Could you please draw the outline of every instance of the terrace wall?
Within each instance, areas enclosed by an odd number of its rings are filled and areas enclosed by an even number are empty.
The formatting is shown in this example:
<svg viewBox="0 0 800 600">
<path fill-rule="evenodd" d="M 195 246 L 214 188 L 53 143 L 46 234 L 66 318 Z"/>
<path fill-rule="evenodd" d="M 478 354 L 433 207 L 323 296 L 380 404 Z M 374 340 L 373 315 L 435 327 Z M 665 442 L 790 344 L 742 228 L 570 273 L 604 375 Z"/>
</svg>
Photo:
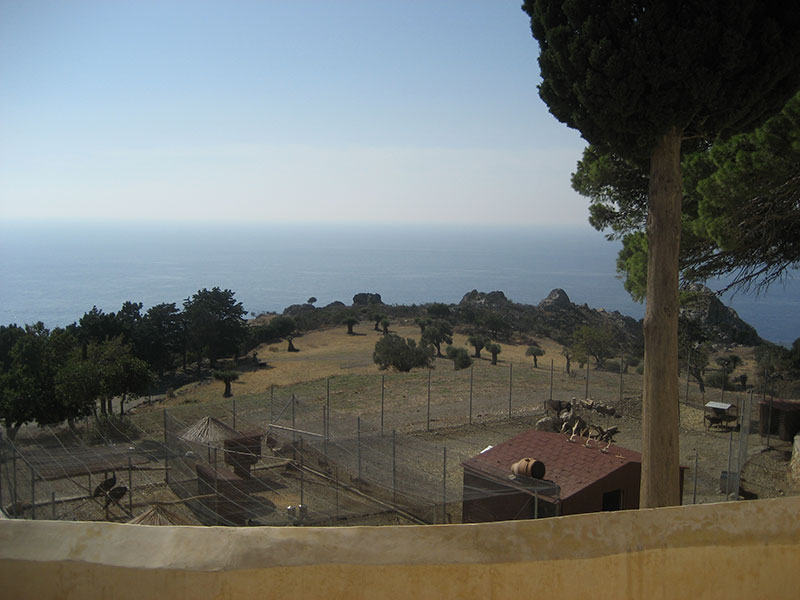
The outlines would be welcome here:
<svg viewBox="0 0 800 600">
<path fill-rule="evenodd" d="M 149 599 L 306 598 L 521 598 L 612 597 L 616 598 L 743 597 L 796 598 L 796 573 L 800 560 L 800 498 L 778 499 L 570 516 L 539 520 L 436 526 L 325 528 L 282 528 L 160 527 L 118 524 L 0 520 L 0 596 L 14 599 L 79 598 Z"/>
</svg>

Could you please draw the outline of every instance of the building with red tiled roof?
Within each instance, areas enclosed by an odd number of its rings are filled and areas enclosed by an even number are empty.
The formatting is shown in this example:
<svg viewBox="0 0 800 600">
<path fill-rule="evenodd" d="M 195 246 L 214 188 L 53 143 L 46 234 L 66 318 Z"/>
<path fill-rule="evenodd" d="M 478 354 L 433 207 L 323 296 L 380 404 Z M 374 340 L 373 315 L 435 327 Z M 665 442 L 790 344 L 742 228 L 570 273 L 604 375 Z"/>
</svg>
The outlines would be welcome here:
<svg viewBox="0 0 800 600">
<path fill-rule="evenodd" d="M 571 443 L 569 435 L 533 430 L 528 430 L 463 462 L 464 482 L 463 522 L 477 522 L 522 519 L 537 517 L 638 508 L 641 471 L 641 455 L 631 450 L 593 440 L 586 445 L 586 438 L 575 437 Z M 546 471 L 542 481 L 512 473 L 512 465 L 524 458 L 533 458 L 544 463 Z"/>
</svg>

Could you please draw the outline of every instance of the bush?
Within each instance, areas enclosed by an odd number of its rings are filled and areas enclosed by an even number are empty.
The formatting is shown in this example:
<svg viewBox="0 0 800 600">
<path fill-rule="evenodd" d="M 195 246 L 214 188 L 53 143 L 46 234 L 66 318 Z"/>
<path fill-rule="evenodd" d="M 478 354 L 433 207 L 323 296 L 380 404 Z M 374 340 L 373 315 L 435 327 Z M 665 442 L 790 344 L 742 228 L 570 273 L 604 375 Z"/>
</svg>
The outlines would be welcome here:
<svg viewBox="0 0 800 600">
<path fill-rule="evenodd" d="M 617 360 L 608 360 L 604 362 L 603 369 L 610 372 L 617 373 L 620 371 L 620 362 Z"/>
<path fill-rule="evenodd" d="M 455 370 L 459 370 L 470 367 L 473 363 L 472 359 L 466 349 L 462 347 L 456 347 L 449 345 L 446 350 L 446 357 L 451 360 L 453 360 Z"/>
<path fill-rule="evenodd" d="M 388 334 L 383 336 L 376 342 L 373 354 L 373 361 L 383 370 L 393 367 L 401 372 L 408 372 L 413 368 L 430 366 L 433 359 L 433 347 L 425 345 L 417 345 L 413 339 L 404 339 L 395 334 Z"/>
</svg>

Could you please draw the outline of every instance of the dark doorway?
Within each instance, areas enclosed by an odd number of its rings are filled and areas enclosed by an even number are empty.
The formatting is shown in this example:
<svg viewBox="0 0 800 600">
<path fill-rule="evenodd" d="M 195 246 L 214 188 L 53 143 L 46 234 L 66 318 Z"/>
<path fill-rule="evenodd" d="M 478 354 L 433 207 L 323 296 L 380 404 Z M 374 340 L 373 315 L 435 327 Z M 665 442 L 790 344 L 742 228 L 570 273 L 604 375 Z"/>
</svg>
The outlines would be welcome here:
<svg viewBox="0 0 800 600">
<path fill-rule="evenodd" d="M 621 489 L 611 491 L 603 494 L 602 503 L 602 511 L 613 511 L 622 509 L 622 504 L 623 494 Z"/>
</svg>

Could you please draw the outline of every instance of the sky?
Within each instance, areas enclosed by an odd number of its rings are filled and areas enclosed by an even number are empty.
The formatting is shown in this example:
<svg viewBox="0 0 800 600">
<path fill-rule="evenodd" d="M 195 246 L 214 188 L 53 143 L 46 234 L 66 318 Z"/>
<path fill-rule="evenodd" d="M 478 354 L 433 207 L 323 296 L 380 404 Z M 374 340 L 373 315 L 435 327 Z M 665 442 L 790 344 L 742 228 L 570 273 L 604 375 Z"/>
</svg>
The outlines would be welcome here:
<svg viewBox="0 0 800 600">
<path fill-rule="evenodd" d="M 585 144 L 578 134 L 555 120 L 538 96 L 538 48 L 519 0 L 269 1 L 82 1 L 0 0 L 0 219 L 188 221 L 453 223 L 536 225 L 587 225 L 588 201 L 571 190 L 569 179 Z"/>
</svg>

